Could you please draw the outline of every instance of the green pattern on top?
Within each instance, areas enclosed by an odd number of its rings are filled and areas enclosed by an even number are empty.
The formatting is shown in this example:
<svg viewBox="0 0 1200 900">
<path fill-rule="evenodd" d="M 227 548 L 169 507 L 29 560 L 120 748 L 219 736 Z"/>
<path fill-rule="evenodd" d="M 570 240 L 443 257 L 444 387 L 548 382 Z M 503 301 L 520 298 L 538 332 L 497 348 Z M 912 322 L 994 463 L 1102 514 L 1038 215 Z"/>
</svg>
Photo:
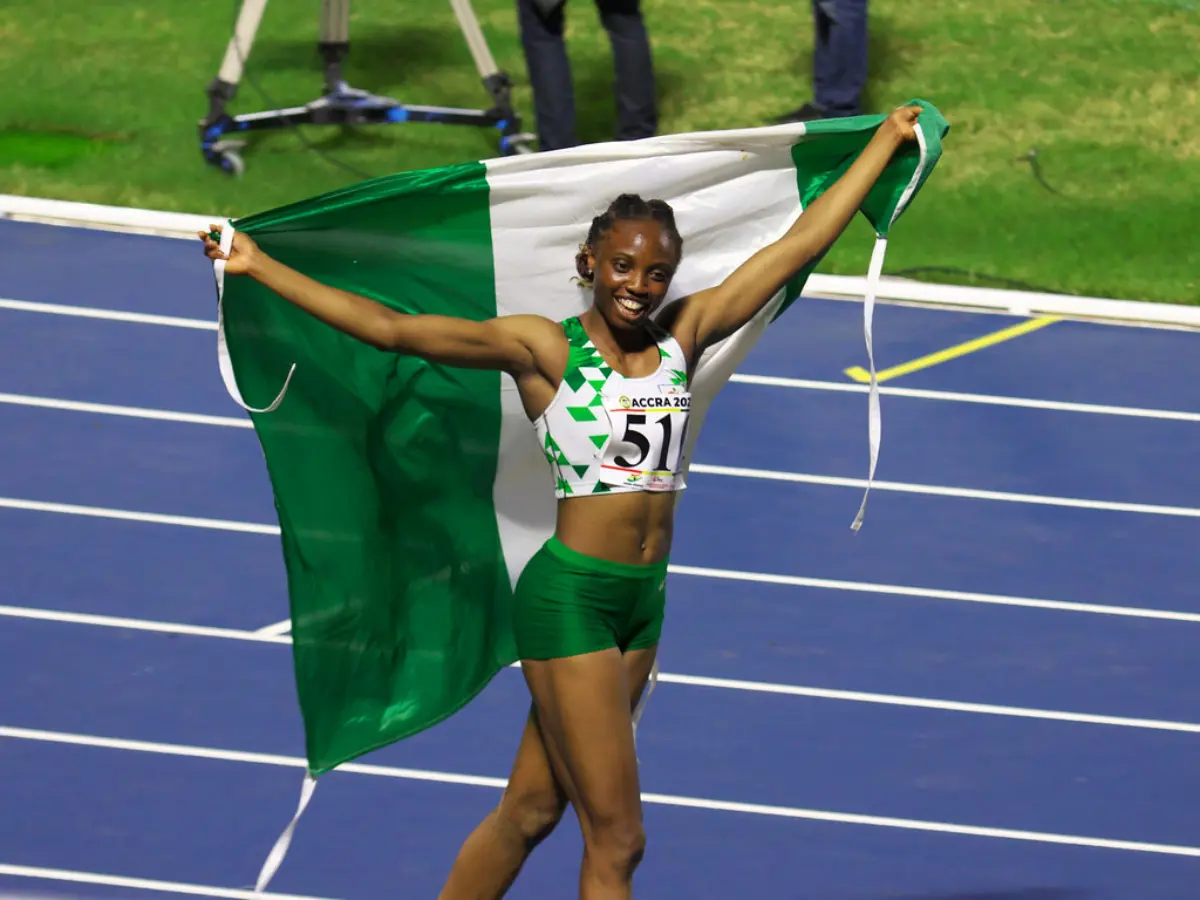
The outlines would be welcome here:
<svg viewBox="0 0 1200 900">
<path fill-rule="evenodd" d="M 558 496 L 605 493 L 620 490 L 600 480 L 602 454 L 611 439 L 611 423 L 603 407 L 605 390 L 624 390 L 624 378 L 607 364 L 589 337 L 579 317 L 573 317 L 561 323 L 569 348 L 567 364 L 554 406 L 542 417 L 537 427 L 546 432 L 544 454 L 554 469 Z M 677 344 L 664 329 L 651 322 L 650 333 L 658 343 L 660 370 L 652 377 L 634 379 L 643 389 L 656 381 L 661 386 L 687 387 L 687 375 L 683 359 Z M 554 428 L 560 429 L 561 448 L 549 435 Z"/>
<path fill-rule="evenodd" d="M 573 394 L 564 408 L 572 420 L 585 426 L 592 422 L 595 430 L 587 435 L 592 444 L 602 450 L 608 439 L 607 421 L 600 409 L 603 403 L 602 390 L 613 372 L 588 336 L 586 330 L 578 317 L 573 317 L 561 323 L 569 345 L 568 363 L 562 379 Z M 595 463 L 569 462 L 564 458 L 559 461 L 561 467 L 568 464 L 581 483 L 587 481 Z"/>
</svg>

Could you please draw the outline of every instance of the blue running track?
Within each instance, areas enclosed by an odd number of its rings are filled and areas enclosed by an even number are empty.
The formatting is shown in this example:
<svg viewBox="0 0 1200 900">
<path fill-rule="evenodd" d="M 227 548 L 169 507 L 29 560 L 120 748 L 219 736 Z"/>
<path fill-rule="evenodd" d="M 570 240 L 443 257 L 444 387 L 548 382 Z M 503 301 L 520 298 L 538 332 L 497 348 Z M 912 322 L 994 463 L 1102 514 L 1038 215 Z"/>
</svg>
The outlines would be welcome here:
<svg viewBox="0 0 1200 900">
<path fill-rule="evenodd" d="M 639 733 L 649 847 L 636 881 L 639 897 L 729 900 L 1196 900 L 1200 895 L 1200 553 L 1199 336 L 1185 331 L 1066 322 L 887 383 L 880 477 L 861 533 L 850 532 L 866 469 L 866 396 L 842 371 L 864 362 L 859 304 L 807 298 L 774 325 L 712 408 L 679 520 L 659 685 Z M 82 897 L 242 896 L 297 803 L 303 747 L 287 637 L 268 628 L 288 615 L 272 499 L 256 437 L 220 384 L 212 327 L 78 315 L 79 308 L 213 321 L 212 271 L 196 245 L 179 240 L 0 222 L 0 845 L 0 891 Z M 506 671 L 467 709 L 433 730 L 364 758 L 376 770 L 324 777 L 271 893 L 351 900 L 434 897 L 463 838 L 498 798 L 529 702 L 519 672 Z M 875 323 L 880 367 L 892 366 L 1014 323 L 1013 317 L 883 305 Z M 518 879 L 512 898 L 574 897 L 581 841 L 570 815 Z"/>
</svg>

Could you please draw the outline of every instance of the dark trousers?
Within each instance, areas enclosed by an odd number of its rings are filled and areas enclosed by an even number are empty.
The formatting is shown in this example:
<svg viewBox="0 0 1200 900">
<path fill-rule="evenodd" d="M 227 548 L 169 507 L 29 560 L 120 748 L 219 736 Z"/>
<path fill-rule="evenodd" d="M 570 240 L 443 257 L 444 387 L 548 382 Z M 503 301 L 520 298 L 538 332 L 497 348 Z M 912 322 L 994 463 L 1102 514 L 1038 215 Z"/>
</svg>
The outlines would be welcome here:
<svg viewBox="0 0 1200 900">
<path fill-rule="evenodd" d="M 564 40 L 565 2 L 546 15 L 540 12 L 533 0 L 517 0 L 521 38 L 533 93 L 539 145 L 542 150 L 554 150 L 577 145 L 574 88 Z M 650 44 L 637 0 L 595 0 L 612 48 L 615 71 L 614 89 L 618 122 L 616 140 L 630 140 L 654 136 L 658 128 L 654 75 Z"/>
<path fill-rule="evenodd" d="M 815 29 L 813 85 L 814 89 L 814 105 L 829 118 L 861 114 L 861 96 L 866 84 L 868 47 L 867 0 L 812 0 Z"/>
</svg>

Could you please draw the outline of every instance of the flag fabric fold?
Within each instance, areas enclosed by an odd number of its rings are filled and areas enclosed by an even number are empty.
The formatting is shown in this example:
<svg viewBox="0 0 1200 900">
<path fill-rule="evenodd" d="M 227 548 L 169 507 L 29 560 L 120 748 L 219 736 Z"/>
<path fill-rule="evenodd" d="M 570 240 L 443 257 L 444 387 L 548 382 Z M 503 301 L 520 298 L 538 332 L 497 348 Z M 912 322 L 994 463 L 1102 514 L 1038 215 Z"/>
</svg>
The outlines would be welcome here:
<svg viewBox="0 0 1200 900">
<path fill-rule="evenodd" d="M 232 397 L 250 412 L 264 455 L 279 520 L 292 623 L 294 673 L 303 720 L 310 777 L 434 725 L 468 704 L 516 654 L 509 621 L 512 589 L 525 563 L 554 529 L 555 502 L 550 471 L 510 378 L 494 372 L 458 369 L 376 350 L 329 328 L 247 278 L 227 278 L 217 262 L 220 368 Z M 865 116 L 803 124 L 668 136 L 403 173 L 366 182 L 230 223 L 254 238 L 266 253 L 323 283 L 364 295 L 405 313 L 434 313 L 476 319 L 530 312 L 561 320 L 585 311 L 591 295 L 575 281 L 574 257 L 593 220 L 619 192 L 664 199 L 674 207 L 685 253 L 669 299 L 717 284 L 755 251 L 783 235 L 799 213 L 834 182 L 864 148 L 884 116 Z M 933 171 L 948 125 L 935 108 L 918 100 L 920 140 L 899 150 L 861 208 L 882 242 Z M 798 297 L 812 265 L 776 296 L 756 319 L 703 355 L 692 382 L 693 406 L 684 466 L 690 462 L 708 406 L 769 324 Z M 871 380 L 871 474 L 878 449 L 878 392 Z M 863 317 L 870 348 L 870 297 Z"/>
</svg>

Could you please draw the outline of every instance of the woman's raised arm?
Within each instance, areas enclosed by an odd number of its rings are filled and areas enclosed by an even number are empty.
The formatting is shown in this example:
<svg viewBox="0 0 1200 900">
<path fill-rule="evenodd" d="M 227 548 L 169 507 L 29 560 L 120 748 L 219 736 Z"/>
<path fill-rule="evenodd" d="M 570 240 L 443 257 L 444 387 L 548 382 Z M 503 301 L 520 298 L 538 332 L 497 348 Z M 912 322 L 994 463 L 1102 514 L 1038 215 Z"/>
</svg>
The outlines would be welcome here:
<svg viewBox="0 0 1200 900">
<path fill-rule="evenodd" d="M 200 232 L 209 259 L 224 259 L 226 276 L 248 276 L 322 322 L 362 342 L 385 351 L 415 356 L 450 366 L 504 371 L 515 376 L 536 369 L 534 346 L 544 335 L 546 322 L 535 316 L 510 316 L 478 321 L 448 316 L 400 313 L 371 299 L 318 282 L 263 253 L 246 233 L 235 233 L 229 254 L 223 253 L 211 234 Z M 219 235 L 221 227 L 214 225 L 212 230 Z"/>
<path fill-rule="evenodd" d="M 921 106 L 899 107 L 880 126 L 864 150 L 839 180 L 800 214 L 794 224 L 782 238 L 759 251 L 734 271 L 720 285 L 693 294 L 682 303 L 677 319 L 676 336 L 691 343 L 695 354 L 736 331 L 753 318 L 763 307 L 793 276 L 821 254 L 841 235 L 898 148 L 904 143 L 916 139 L 916 122 Z"/>
</svg>

